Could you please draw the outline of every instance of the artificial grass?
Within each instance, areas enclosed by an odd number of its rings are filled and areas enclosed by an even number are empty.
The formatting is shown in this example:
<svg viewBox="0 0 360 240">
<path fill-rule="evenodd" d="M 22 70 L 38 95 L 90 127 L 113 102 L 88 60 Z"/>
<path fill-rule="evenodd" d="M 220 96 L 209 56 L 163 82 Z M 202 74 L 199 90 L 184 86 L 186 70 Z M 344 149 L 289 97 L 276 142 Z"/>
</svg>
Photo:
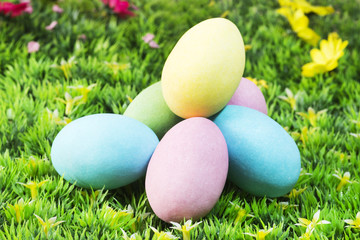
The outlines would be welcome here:
<svg viewBox="0 0 360 240">
<path fill-rule="evenodd" d="M 131 1 L 138 9 L 134 17 L 120 19 L 103 6 L 101 1 L 83 0 L 51 1 L 32 1 L 34 12 L 14 18 L 0 16 L 0 233 L 2 239 L 123 239 L 123 229 L 130 235 L 137 232 L 137 239 L 154 239 L 150 225 L 160 231 L 170 231 L 179 238 L 182 234 L 157 218 L 151 210 L 144 189 L 144 179 L 125 187 L 111 191 L 90 191 L 71 185 L 57 174 L 51 164 L 50 153 L 52 141 L 63 126 L 55 123 L 48 112 L 57 109 L 61 119 L 67 117 L 73 120 L 90 114 L 107 112 L 120 114 L 124 112 L 130 101 L 145 87 L 160 80 L 162 68 L 166 58 L 181 35 L 194 24 L 211 17 L 217 17 L 228 10 L 227 18 L 234 22 L 242 33 L 245 43 L 253 46 L 246 54 L 247 58 L 244 76 L 265 80 L 269 88 L 262 88 L 269 110 L 269 115 L 289 131 L 296 140 L 300 151 L 303 173 L 294 189 L 306 189 L 296 197 L 266 198 L 257 198 L 243 192 L 231 183 L 227 183 L 220 199 L 214 208 L 191 233 L 192 239 L 252 239 L 246 233 L 256 233 L 258 229 L 274 228 L 265 239 L 297 239 L 305 232 L 305 228 L 295 225 L 300 217 L 311 220 L 317 210 L 321 210 L 320 220 L 328 220 L 331 224 L 317 226 L 311 239 L 360 239 L 360 230 L 345 228 L 344 219 L 353 219 L 360 210 L 360 183 L 346 184 L 340 191 L 336 190 L 339 180 L 332 175 L 337 171 L 350 173 L 353 181 L 360 182 L 360 103 L 360 19 L 358 14 L 360 7 L 358 1 L 310 1 L 316 5 L 333 5 L 335 13 L 325 16 L 310 15 L 310 25 L 324 40 L 333 30 L 349 43 L 337 69 L 331 72 L 307 78 L 301 76 L 301 66 L 310 61 L 310 51 L 312 47 L 301 40 L 291 30 L 289 23 L 275 11 L 279 6 L 277 1 L 241 1 L 223 0 L 210 5 L 208 0 L 191 1 L 143 0 Z M 65 115 L 65 105 L 61 100 L 67 91 L 74 97 L 80 93 L 69 86 L 97 84 L 89 93 L 86 103 L 75 106 L 70 114 Z M 328 109 L 317 121 L 316 127 L 297 113 L 306 112 L 310 106 L 317 111 Z M 285 88 L 298 95 L 297 109 L 293 110 L 288 103 L 277 97 L 286 95 Z M 35 214 L 45 220 L 57 216 L 56 221 L 65 221 L 57 226 L 49 227 L 46 234 Z M 18 183 L 38 182 L 47 180 L 38 190 L 38 197 L 33 200 L 30 189 Z M 160 45 L 160 49 L 151 49 L 141 38 L 148 32 L 155 34 L 155 41 Z M 58 65 L 74 56 L 74 62 L 67 77 Z M 38 52 L 28 54 L 26 46 L 29 41 L 38 41 L 41 47 Z M 56 19 L 58 24 L 53 31 L 45 31 L 45 26 Z M 61 14 L 50 11 L 55 2 L 65 10 Z M 112 62 L 129 65 L 123 68 L 109 67 Z M 241 219 L 241 209 L 252 215 Z M 16 214 L 16 205 L 21 211 L 20 216 Z"/>
</svg>

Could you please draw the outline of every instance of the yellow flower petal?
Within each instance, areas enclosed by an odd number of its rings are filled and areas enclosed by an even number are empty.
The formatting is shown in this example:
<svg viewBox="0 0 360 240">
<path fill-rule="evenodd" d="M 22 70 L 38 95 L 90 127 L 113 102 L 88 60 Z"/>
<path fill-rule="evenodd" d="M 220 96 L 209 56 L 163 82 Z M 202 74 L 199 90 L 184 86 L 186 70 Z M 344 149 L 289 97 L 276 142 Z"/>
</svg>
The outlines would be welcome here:
<svg viewBox="0 0 360 240">
<path fill-rule="evenodd" d="M 313 30 L 309 28 L 304 28 L 297 32 L 297 35 L 306 42 L 312 45 L 312 46 L 316 46 L 318 43 L 320 39 L 320 36 Z"/>
<path fill-rule="evenodd" d="M 319 64 L 323 64 L 325 65 L 327 61 L 326 60 L 325 55 L 324 57 L 323 52 L 318 49 L 313 49 L 310 51 L 310 55 L 314 63 Z"/>
<path fill-rule="evenodd" d="M 316 75 L 317 74 L 326 72 L 326 66 L 321 64 L 316 64 L 318 63 L 310 62 L 312 63 L 308 63 L 302 66 L 302 72 L 301 74 L 306 77 L 312 77 Z"/>
</svg>

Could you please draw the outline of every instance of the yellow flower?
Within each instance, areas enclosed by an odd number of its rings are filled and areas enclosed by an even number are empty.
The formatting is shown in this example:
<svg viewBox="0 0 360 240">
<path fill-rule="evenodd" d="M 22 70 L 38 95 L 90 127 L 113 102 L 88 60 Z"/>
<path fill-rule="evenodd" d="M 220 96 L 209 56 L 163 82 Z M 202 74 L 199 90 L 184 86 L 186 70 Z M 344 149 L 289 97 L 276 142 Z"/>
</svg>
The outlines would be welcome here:
<svg viewBox="0 0 360 240">
<path fill-rule="evenodd" d="M 317 119 L 323 114 L 326 113 L 327 109 L 322 110 L 316 113 L 314 109 L 310 107 L 308 109 L 308 113 L 306 113 L 298 112 L 297 114 L 308 120 L 312 126 L 316 127 L 317 123 Z"/>
<path fill-rule="evenodd" d="M 229 15 L 230 11 L 228 10 L 227 10 L 221 14 L 220 17 L 221 18 L 225 18 Z"/>
<path fill-rule="evenodd" d="M 82 85 L 74 86 L 70 86 L 67 88 L 78 90 L 81 96 L 82 96 L 81 101 L 82 103 L 86 103 L 88 98 L 88 93 L 98 84 L 92 84 L 86 87 Z"/>
<path fill-rule="evenodd" d="M 245 46 L 245 51 L 247 51 L 252 49 L 252 46 L 250 45 L 245 45 L 244 48 Z"/>
<path fill-rule="evenodd" d="M 73 57 L 72 57 L 67 61 L 66 62 L 63 58 L 61 61 L 60 65 L 57 65 L 55 64 L 50 67 L 53 67 L 58 68 L 62 70 L 66 79 L 68 79 L 71 75 L 70 69 L 78 62 L 74 61 L 75 59 L 74 55 Z"/>
<path fill-rule="evenodd" d="M 48 181 L 49 180 L 44 180 L 39 183 L 33 182 L 32 181 L 26 184 L 18 182 L 18 184 L 20 184 L 26 187 L 27 188 L 29 188 L 31 192 L 31 195 L 32 199 L 36 199 L 38 195 L 38 190 L 42 185 Z"/>
<path fill-rule="evenodd" d="M 355 220 L 349 219 L 344 220 L 344 222 L 346 222 L 348 224 L 350 225 L 346 226 L 348 229 L 348 227 L 360 230 L 360 212 L 357 212 Z"/>
<path fill-rule="evenodd" d="M 127 98 L 130 103 L 133 101 L 133 98 L 129 97 L 131 96 L 126 95 Z"/>
<path fill-rule="evenodd" d="M 45 109 L 47 110 L 49 119 L 55 122 L 55 124 L 60 125 L 66 125 L 72 121 L 70 118 L 66 117 L 63 118 L 65 119 L 61 119 L 59 116 L 58 108 L 57 110 L 56 108 L 53 112 L 51 111 L 47 108 Z"/>
<path fill-rule="evenodd" d="M 288 20 L 294 32 L 296 32 L 299 38 L 303 39 L 306 42 L 314 46 L 319 42 L 320 38 L 318 34 L 308 27 L 309 23 L 309 19 L 308 18 L 301 9 L 298 9 L 294 11 L 292 9 L 288 8 L 282 8 L 277 10 L 278 13 L 286 17 Z"/>
<path fill-rule="evenodd" d="M 125 70 L 129 68 L 130 68 L 130 63 L 119 63 L 115 62 L 109 63 L 110 62 L 106 62 L 104 63 L 108 66 L 107 67 L 111 69 L 113 73 L 113 75 L 117 75 L 119 71 Z"/>
<path fill-rule="evenodd" d="M 158 230 L 153 227 L 150 226 L 150 227 L 153 231 L 155 233 L 156 237 L 157 240 L 166 240 L 177 239 L 179 238 L 171 234 L 171 232 L 162 232 L 164 231 L 159 232 Z"/>
<path fill-rule="evenodd" d="M 257 232 L 256 234 L 248 233 L 244 233 L 244 234 L 254 237 L 258 240 L 265 240 L 265 237 L 274 229 L 272 228 L 271 228 L 267 230 L 262 229 Z"/>
<path fill-rule="evenodd" d="M 183 234 L 183 240 L 190 240 L 190 231 L 201 223 L 201 221 L 196 223 L 192 225 L 191 226 L 192 221 L 191 220 L 187 220 L 183 226 L 182 227 L 179 223 L 173 222 L 169 222 L 175 226 L 171 227 L 172 228 L 181 231 Z"/>
<path fill-rule="evenodd" d="M 306 186 L 305 188 L 301 188 L 298 190 L 295 189 L 295 188 L 291 190 L 289 194 L 284 196 L 290 198 L 288 199 L 296 198 L 308 188 Z"/>
<path fill-rule="evenodd" d="M 17 203 L 13 204 L 15 205 L 8 204 L 7 207 L 15 216 L 17 223 L 20 223 L 24 218 L 25 211 L 25 207 L 32 204 L 34 202 L 32 201 L 24 203 L 26 202 L 21 198 L 20 198 Z"/>
<path fill-rule="evenodd" d="M 298 205 L 293 204 L 289 204 L 289 202 L 285 201 L 287 202 L 282 201 L 284 202 L 275 202 L 275 206 L 276 206 L 282 209 L 283 210 L 285 210 L 291 207 L 295 207 L 293 208 L 300 206 Z M 272 202 L 274 202 L 274 200 L 270 199 L 268 199 Z"/>
<path fill-rule="evenodd" d="M 307 219 L 303 218 L 299 218 L 299 223 L 295 224 L 296 225 L 304 227 L 311 229 L 316 228 L 317 225 L 325 224 L 329 224 L 332 223 L 326 220 L 319 221 L 320 214 L 320 210 L 318 210 L 314 215 L 312 220 L 311 221 Z"/>
<path fill-rule="evenodd" d="M 41 225 L 44 232 L 47 237 L 48 235 L 49 230 L 66 221 L 60 221 L 56 222 L 57 217 L 53 217 L 45 221 L 40 217 L 38 215 L 34 214 L 35 216 L 38 220 Z"/>
<path fill-rule="evenodd" d="M 245 78 L 251 81 L 256 84 L 259 88 L 263 88 L 262 87 L 266 89 L 268 89 L 268 86 L 265 80 L 261 79 L 262 80 L 258 80 L 254 78 L 248 77 Z"/>
<path fill-rule="evenodd" d="M 240 206 L 231 202 L 229 203 L 234 206 L 237 211 L 237 215 L 234 221 L 235 226 L 238 222 L 242 222 L 244 218 L 249 217 L 254 217 L 254 215 L 248 214 L 246 210 L 246 209 L 241 208 Z"/>
<path fill-rule="evenodd" d="M 307 228 L 305 233 L 299 237 L 299 239 L 310 240 L 313 232 L 315 229 L 316 228 Z"/>
<path fill-rule="evenodd" d="M 210 7 L 214 6 L 215 4 L 215 0 L 211 0 L 208 5 Z"/>
<path fill-rule="evenodd" d="M 67 92 L 65 94 L 65 101 L 64 99 L 56 98 L 58 100 L 62 102 L 66 105 L 65 112 L 66 115 L 69 115 L 71 113 L 74 106 L 81 103 L 80 99 L 81 100 L 83 96 L 78 96 L 74 98 Z"/>
<path fill-rule="evenodd" d="M 333 149 L 332 148 L 329 152 L 333 155 L 337 157 L 341 162 L 348 161 L 346 160 L 350 159 L 351 156 L 350 155 L 346 155 L 346 154 L 340 151 L 336 151 Z"/>
<path fill-rule="evenodd" d="M 332 175 L 340 180 L 340 182 L 337 187 L 336 190 L 339 191 L 348 183 L 350 183 L 351 184 L 357 182 L 355 181 L 350 181 L 350 174 L 349 172 L 345 172 L 343 176 L 339 171 L 334 171 L 337 173 Z"/>
<path fill-rule="evenodd" d="M 348 40 L 343 42 L 339 37 L 338 34 L 334 32 L 329 34 L 328 40 L 321 40 L 320 45 L 320 50 L 315 48 L 310 51 L 311 59 L 312 57 L 312 62 L 303 65 L 302 70 L 302 75 L 306 77 L 312 77 L 318 74 L 331 71 L 335 69 L 338 65 L 338 61 L 344 54 L 343 50 L 345 49 L 348 44 Z"/>
<path fill-rule="evenodd" d="M 304 145 L 308 142 L 309 136 L 310 136 L 319 128 L 313 128 L 307 129 L 309 128 L 305 126 L 305 127 L 302 128 L 300 133 L 296 132 L 292 132 L 292 136 L 296 138 L 299 138 L 302 142 Z"/>
<path fill-rule="evenodd" d="M 296 93 L 294 97 L 294 95 L 290 89 L 286 87 L 285 92 L 287 96 L 280 96 L 277 98 L 281 98 L 279 99 L 286 101 L 284 102 L 288 102 L 293 110 L 296 110 L 297 107 L 296 104 L 299 97 L 299 93 Z"/>
<path fill-rule="evenodd" d="M 327 7 L 321 6 L 314 6 L 309 3 L 305 0 L 279 0 L 279 2 L 280 6 L 285 7 L 290 7 L 294 9 L 301 9 L 304 13 L 308 13 L 313 12 L 321 16 L 322 16 L 333 13 L 334 12 L 334 8 L 330 6 L 325 6 Z"/>
</svg>

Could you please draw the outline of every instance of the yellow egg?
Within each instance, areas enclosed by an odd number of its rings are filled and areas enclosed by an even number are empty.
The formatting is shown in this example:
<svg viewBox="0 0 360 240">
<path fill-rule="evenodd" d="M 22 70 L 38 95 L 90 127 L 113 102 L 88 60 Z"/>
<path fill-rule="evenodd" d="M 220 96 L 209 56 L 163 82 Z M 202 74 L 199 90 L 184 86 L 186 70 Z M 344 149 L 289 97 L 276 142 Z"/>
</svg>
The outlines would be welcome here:
<svg viewBox="0 0 360 240">
<path fill-rule="evenodd" d="M 165 101 L 171 110 L 177 115 L 183 118 L 198 117 L 208 117 L 218 112 L 226 105 L 233 95 L 239 84 L 243 74 L 245 62 L 245 51 L 242 37 L 236 25 L 224 18 L 213 18 L 201 22 L 190 29 L 181 37 L 169 55 L 164 65 L 162 73 L 162 88 Z"/>
</svg>

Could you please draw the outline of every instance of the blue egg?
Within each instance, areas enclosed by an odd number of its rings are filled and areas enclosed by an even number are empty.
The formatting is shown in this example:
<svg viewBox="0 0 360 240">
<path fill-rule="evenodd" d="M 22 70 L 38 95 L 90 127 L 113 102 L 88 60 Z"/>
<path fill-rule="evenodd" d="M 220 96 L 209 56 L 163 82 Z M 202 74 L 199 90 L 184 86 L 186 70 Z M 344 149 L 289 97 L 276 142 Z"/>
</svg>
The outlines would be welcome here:
<svg viewBox="0 0 360 240">
<path fill-rule="evenodd" d="M 81 187 L 97 189 L 112 189 L 124 186 L 144 176 L 149 161 L 159 141 L 155 133 L 148 127 L 144 124 L 134 119 L 122 115 L 114 114 L 95 114 L 80 118 L 68 124 L 59 132 L 54 141 L 51 150 L 51 157 L 52 163 L 57 172 L 67 180 Z"/>
<path fill-rule="evenodd" d="M 217 115 L 213 119 L 214 123 L 219 127 L 225 138 L 227 143 L 229 154 L 229 167 L 228 178 L 240 188 L 247 192 L 257 196 L 280 197 L 292 190 L 298 179 L 300 174 L 301 163 L 299 150 L 296 144 L 290 135 L 276 122 L 266 115 L 255 110 L 245 107 L 232 105 L 228 105 Z"/>
</svg>

